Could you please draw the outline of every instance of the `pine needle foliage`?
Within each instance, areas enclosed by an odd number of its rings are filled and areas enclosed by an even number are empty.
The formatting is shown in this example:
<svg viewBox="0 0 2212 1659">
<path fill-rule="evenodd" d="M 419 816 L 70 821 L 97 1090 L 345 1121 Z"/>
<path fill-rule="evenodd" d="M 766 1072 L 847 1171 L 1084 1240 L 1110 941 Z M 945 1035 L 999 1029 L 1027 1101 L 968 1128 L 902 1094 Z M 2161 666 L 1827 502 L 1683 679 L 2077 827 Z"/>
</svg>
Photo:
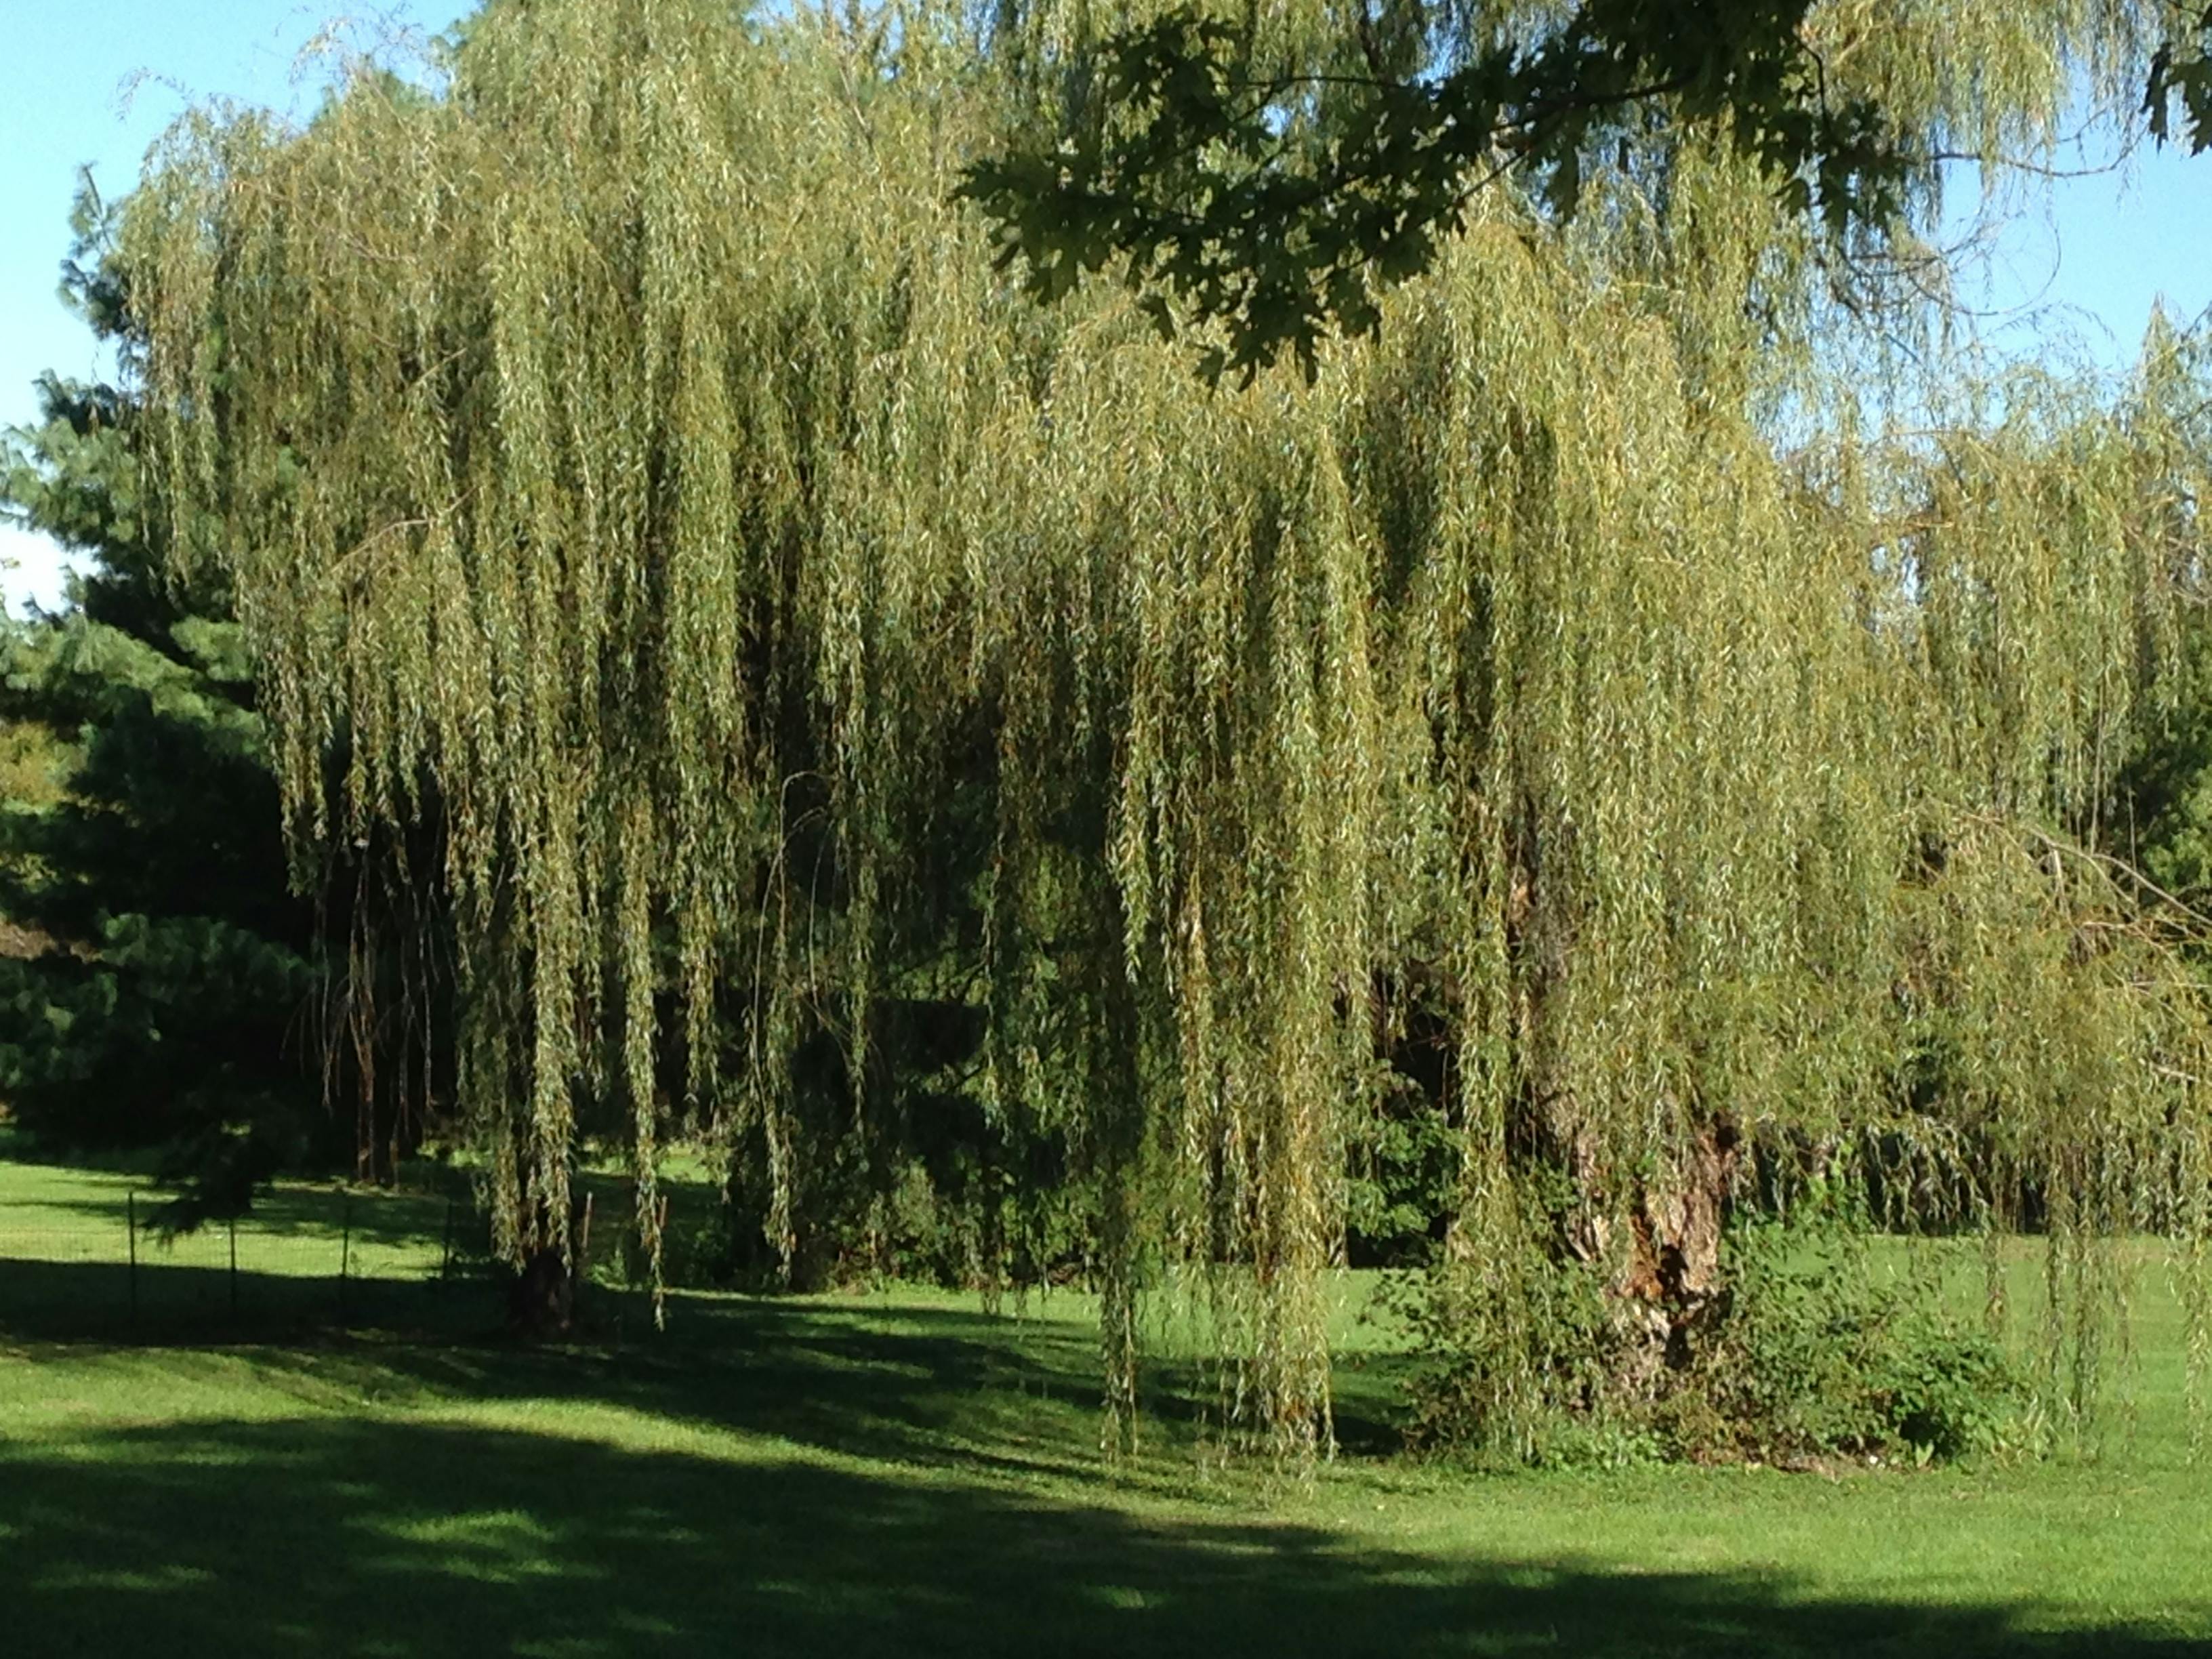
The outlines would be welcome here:
<svg viewBox="0 0 2212 1659">
<path fill-rule="evenodd" d="M 1341 1242 L 1346 1145 L 1411 1004 L 1442 1011 L 1466 1174 L 1449 1271 L 1489 1334 L 1498 1413 L 1542 1392 L 1529 1252 L 1583 1263 L 1664 1352 L 1710 1304 L 1717 1207 L 1757 1154 L 1783 1170 L 1846 1143 L 1881 1148 L 1899 1215 L 1990 1223 L 2031 1204 L 2063 1235 L 2204 1226 L 2206 1023 L 2163 913 L 2097 839 L 2111 776 L 2170 656 L 2174 597 L 2199 574 L 2199 463 L 2154 373 L 2122 408 L 2023 383 L 1933 437 L 1865 437 L 1802 333 L 1811 265 L 1770 185 L 1721 145 L 1670 137 L 1659 182 L 1631 156 L 1565 230 L 1505 191 L 1478 198 L 1431 272 L 1389 295 L 1378 337 L 1208 394 L 1127 296 L 1095 290 L 1039 310 L 994 267 L 987 226 L 953 199 L 964 167 L 1072 52 L 1078 11 L 1036 13 L 1027 53 L 976 49 L 964 17 L 916 6 L 879 20 L 744 25 L 696 0 L 546 0 L 489 7 L 434 85 L 364 70 L 302 131 L 209 113 L 173 131 L 129 207 L 123 240 L 165 496 L 209 521 L 261 662 L 298 844 L 410 822 L 434 782 L 463 951 L 463 1097 L 493 1157 L 497 1236 L 510 1255 L 566 1248 L 578 1099 L 628 1103 L 647 1243 L 658 1226 L 656 1042 L 681 1036 L 690 1094 L 764 1159 L 790 1237 L 792 1049 L 828 1030 L 863 1073 L 872 1002 L 909 988 L 902 920 L 933 885 L 964 884 L 983 921 L 970 942 L 990 1113 L 1066 1130 L 1098 1212 L 1112 1425 L 1130 1427 L 1143 1290 L 1189 1263 L 1215 1288 L 1241 1415 L 1292 1456 L 1329 1443 L 1325 1276 Z M 2076 5 L 1823 9 L 1897 99 L 2007 140 L 2050 120 L 2090 15 Z M 986 851 L 956 857 L 939 808 L 982 791 Z M 1545 1171 L 1571 1188 L 1563 1208 L 1525 1201 Z M 1289 9 L 1282 39 L 1318 38 L 1328 18 Z M 325 757 L 350 764 L 332 816 Z"/>
</svg>

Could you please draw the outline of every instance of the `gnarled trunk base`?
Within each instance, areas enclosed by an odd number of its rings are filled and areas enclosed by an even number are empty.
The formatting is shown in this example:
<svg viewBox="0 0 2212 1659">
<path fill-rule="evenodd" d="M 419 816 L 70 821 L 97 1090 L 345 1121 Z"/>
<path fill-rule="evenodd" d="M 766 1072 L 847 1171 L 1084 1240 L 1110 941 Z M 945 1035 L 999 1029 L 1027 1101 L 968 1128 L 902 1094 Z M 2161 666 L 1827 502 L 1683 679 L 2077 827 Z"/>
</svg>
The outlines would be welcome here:
<svg viewBox="0 0 2212 1659">
<path fill-rule="evenodd" d="M 1740 1152 L 1741 1139 L 1734 1125 L 1722 1119 L 1698 1131 L 1669 1183 L 1640 1186 L 1630 1218 L 1627 1256 L 1613 1290 L 1624 1328 L 1631 1336 L 1622 1382 L 1647 1397 L 1656 1392 L 1663 1374 L 1690 1364 L 1696 1333 L 1715 1317 L 1723 1289 L 1719 1256 L 1729 1198 Z"/>
</svg>

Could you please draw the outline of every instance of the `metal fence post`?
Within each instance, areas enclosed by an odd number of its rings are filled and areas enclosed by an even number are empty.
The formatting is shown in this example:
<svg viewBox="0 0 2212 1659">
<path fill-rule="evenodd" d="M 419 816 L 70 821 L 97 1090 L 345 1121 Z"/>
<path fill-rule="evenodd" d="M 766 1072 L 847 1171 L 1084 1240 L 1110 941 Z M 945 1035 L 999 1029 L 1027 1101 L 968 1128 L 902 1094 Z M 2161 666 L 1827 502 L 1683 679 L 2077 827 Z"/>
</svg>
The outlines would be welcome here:
<svg viewBox="0 0 2212 1659">
<path fill-rule="evenodd" d="M 232 1216 L 228 1221 L 228 1284 L 230 1309 L 234 1316 L 238 1312 L 239 1304 L 236 1218 Z"/>
<path fill-rule="evenodd" d="M 441 1262 L 440 1278 L 441 1283 L 449 1279 L 451 1273 L 453 1245 L 453 1200 L 449 1195 L 445 1212 L 441 1248 Z"/>
<path fill-rule="evenodd" d="M 126 1202 L 126 1217 L 129 1270 L 128 1274 L 130 1306 L 132 1321 L 136 1323 L 139 1307 L 136 1216 L 136 1194 L 134 1190 L 128 1194 Z"/>
<path fill-rule="evenodd" d="M 580 1234 L 574 1251 L 574 1265 L 570 1285 L 570 1299 L 572 1316 L 578 1307 L 587 1299 L 586 1288 L 590 1273 L 592 1224 L 593 1211 L 593 1195 L 586 1189 L 582 1212 Z"/>
<path fill-rule="evenodd" d="M 342 1247 L 338 1302 L 341 1316 L 345 1312 L 349 1265 L 351 1194 L 349 1189 L 343 1194 L 342 1200 Z"/>
</svg>

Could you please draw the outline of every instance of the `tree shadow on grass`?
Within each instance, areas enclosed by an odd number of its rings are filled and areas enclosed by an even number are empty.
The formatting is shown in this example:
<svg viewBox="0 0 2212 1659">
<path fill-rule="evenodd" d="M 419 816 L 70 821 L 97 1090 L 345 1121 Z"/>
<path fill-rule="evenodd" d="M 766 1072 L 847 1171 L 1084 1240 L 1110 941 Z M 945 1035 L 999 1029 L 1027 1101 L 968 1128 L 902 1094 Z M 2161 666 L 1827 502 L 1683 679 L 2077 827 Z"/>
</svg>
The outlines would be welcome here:
<svg viewBox="0 0 2212 1659">
<path fill-rule="evenodd" d="M 276 1341 L 314 1346 L 351 1327 L 370 1326 L 409 1332 L 433 1340 L 478 1335 L 486 1329 L 489 1294 L 479 1285 L 441 1284 L 427 1271 L 374 1278 L 341 1278 L 336 1249 L 285 1256 L 266 1249 L 252 1255 L 240 1240 L 241 1267 L 234 1273 L 223 1264 L 226 1241 L 216 1236 L 188 1252 L 144 1247 L 135 1268 L 121 1259 L 76 1261 L 0 1260 L 0 1331 L 22 1339 L 58 1343 L 154 1346 Z M 282 1270 L 266 1271 L 244 1264 L 275 1256 Z"/>
<path fill-rule="evenodd" d="M 1098 1333 L 1083 1319 L 1017 1317 L 968 1309 L 747 1297 L 675 1297 L 665 1332 L 651 1332 L 642 1297 L 599 1307 L 622 1306 L 627 1340 L 548 1350 L 507 1341 L 438 1352 L 403 1346 L 381 1364 L 431 1367 L 428 1385 L 450 1391 L 457 1357 L 471 1370 L 465 1387 L 472 1395 L 606 1401 L 672 1420 L 772 1436 L 831 1452 L 911 1463 L 973 1466 L 1096 1475 L 1103 1396 Z M 1176 1486 L 1188 1478 L 1189 1448 L 1221 1432 L 1221 1380 L 1196 1361 L 1153 1358 L 1140 1370 L 1139 1431 L 1158 1462 L 1121 1466 L 1122 1479 Z M 1342 1455 L 1370 1459 L 1402 1450 L 1402 1438 L 1389 1418 L 1390 1372 L 1370 1369 L 1338 1400 L 1337 1433 Z"/>
<path fill-rule="evenodd" d="M 1570 1653 L 1605 1659 L 1662 1655 L 2054 1655 L 2099 1650 L 2126 1659 L 2177 1659 L 2202 1647 L 2127 1628 L 2042 1636 L 2009 1609 L 1806 1601 L 1789 1581 L 1744 1576 L 1622 1573 L 1358 1550 L 1308 1526 L 1165 1522 L 934 1472 L 856 1472 L 804 1457 L 757 1462 L 470 1426 L 337 1419 L 120 1431 L 0 1447 L 0 1593 L 13 1653 L 106 1656 L 151 1647 L 167 1655 L 562 1656 L 1034 1654 L 1293 1656 Z"/>
<path fill-rule="evenodd" d="M 666 1331 L 656 1332 L 642 1294 L 595 1291 L 588 1322 L 574 1341 L 539 1345 L 503 1329 L 503 1292 L 489 1282 L 360 1282 L 226 1272 L 223 1268 L 142 1263 L 134 1313 L 130 1270 L 120 1263 L 0 1262 L 0 1333 L 26 1341 L 84 1348 L 226 1346 L 249 1349 L 258 1369 L 413 1404 L 533 1401 L 614 1405 L 687 1425 L 770 1435 L 825 1450 L 905 1462 L 1067 1469 L 1097 1443 L 1101 1395 L 1096 1333 L 1079 1322 L 1009 1318 L 975 1310 L 725 1296 L 674 1296 Z M 1194 1367 L 1162 1364 L 1148 1372 L 1143 1405 L 1149 1431 L 1165 1443 L 1186 1443 L 1201 1430 L 1211 1392 Z"/>
</svg>

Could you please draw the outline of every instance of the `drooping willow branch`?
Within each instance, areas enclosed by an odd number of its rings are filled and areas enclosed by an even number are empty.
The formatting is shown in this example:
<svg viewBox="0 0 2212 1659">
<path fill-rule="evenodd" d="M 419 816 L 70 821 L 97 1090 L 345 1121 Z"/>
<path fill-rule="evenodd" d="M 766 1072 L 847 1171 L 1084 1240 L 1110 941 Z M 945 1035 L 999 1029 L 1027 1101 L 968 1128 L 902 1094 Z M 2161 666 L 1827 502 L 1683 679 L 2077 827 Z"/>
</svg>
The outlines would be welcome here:
<svg viewBox="0 0 2212 1659">
<path fill-rule="evenodd" d="M 1346 1147 L 1373 1119 L 1381 987 L 1425 988 L 1453 1050 L 1448 1108 L 1467 1151 L 1460 1247 L 1486 1263 L 1539 1246 L 1516 1192 L 1548 1169 L 1577 1194 L 1557 1240 L 1662 1325 L 1686 1290 L 1624 1255 L 1707 1241 L 1738 1146 L 1869 1133 L 1899 1120 L 1903 1060 L 1940 1045 L 1957 1081 L 1909 1109 L 1997 1184 L 2030 1170 L 2103 1225 L 2130 1225 L 2204 1123 L 2203 1012 L 2171 987 L 2172 957 L 2094 862 L 2057 897 L 2019 831 L 2086 840 L 2172 634 L 2196 538 L 2172 506 L 2203 483 L 2156 386 L 2121 410 L 2051 387 L 1956 443 L 1863 441 L 1850 389 L 1771 374 L 1773 335 L 1746 301 L 1808 267 L 1762 171 L 1725 144 L 1669 148 L 1663 200 L 1555 231 L 1508 196 L 1474 204 L 1373 341 L 1207 396 L 1133 304 L 1094 293 L 1042 312 L 994 274 L 988 227 L 951 198 L 1018 93 L 918 15 L 883 53 L 797 23 L 746 34 L 689 0 L 552 0 L 485 12 L 438 98 L 365 78 L 300 131 L 204 120 L 174 134 L 128 210 L 122 252 L 148 331 L 149 431 L 172 499 L 226 562 L 264 672 L 296 836 L 324 836 L 326 756 L 351 757 L 340 821 L 405 825 L 434 781 L 459 949 L 461 1093 L 489 1156 L 504 1249 L 564 1249 L 580 1123 L 612 1124 L 636 1151 L 641 1226 L 656 1236 L 655 1153 L 682 1095 L 765 1164 L 772 1241 L 788 1249 L 803 1198 L 793 1073 L 824 1045 L 865 1113 L 878 1011 L 896 1002 L 972 1013 L 988 1120 L 1064 1135 L 1103 1265 L 1110 1401 L 1133 1409 L 1140 1293 L 1187 1267 L 1214 1286 L 1238 1399 L 1285 1449 L 1328 1440 L 1327 1272 L 1340 1250 Z M 2033 30 L 1955 42 L 1972 74 L 1916 33 L 1855 58 L 1932 110 L 2007 88 L 2028 122 L 2066 82 Z M 1784 390 L 1806 410 L 1786 452 L 1766 416 Z"/>
</svg>

